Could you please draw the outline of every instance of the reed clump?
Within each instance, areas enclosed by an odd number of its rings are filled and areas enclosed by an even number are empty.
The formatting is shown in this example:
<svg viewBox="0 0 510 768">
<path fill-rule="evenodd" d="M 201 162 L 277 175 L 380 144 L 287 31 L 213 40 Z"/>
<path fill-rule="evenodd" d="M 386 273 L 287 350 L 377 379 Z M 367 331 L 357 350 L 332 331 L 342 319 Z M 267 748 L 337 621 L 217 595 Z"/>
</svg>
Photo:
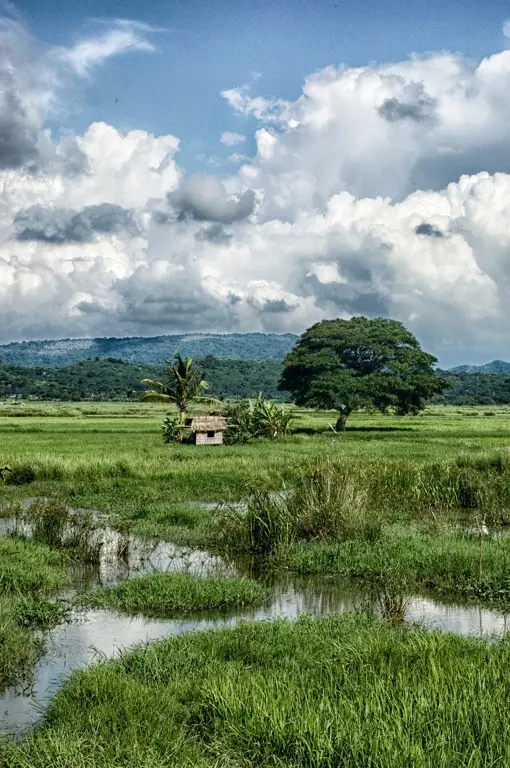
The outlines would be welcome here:
<svg viewBox="0 0 510 768">
<path fill-rule="evenodd" d="M 336 538 L 358 538 L 374 542 L 380 535 L 382 520 L 370 513 L 367 504 L 367 495 L 354 478 L 347 475 L 339 476 L 334 466 L 327 462 L 319 462 L 303 473 L 291 490 L 278 493 L 253 490 L 248 498 L 245 506 L 224 505 L 219 508 L 216 518 L 216 528 L 219 545 L 229 550 L 247 551 L 252 554 L 264 556 L 281 555 L 298 542 L 306 542 Z"/>
<path fill-rule="evenodd" d="M 66 553 L 71 557 L 89 563 L 98 563 L 103 542 L 97 535 L 97 527 L 91 514 L 84 511 L 70 510 L 67 505 L 57 500 L 47 500 L 41 499 L 33 502 L 22 514 L 21 519 L 26 527 L 25 535 L 32 541 L 45 545 L 55 550 L 60 550 Z"/>
</svg>

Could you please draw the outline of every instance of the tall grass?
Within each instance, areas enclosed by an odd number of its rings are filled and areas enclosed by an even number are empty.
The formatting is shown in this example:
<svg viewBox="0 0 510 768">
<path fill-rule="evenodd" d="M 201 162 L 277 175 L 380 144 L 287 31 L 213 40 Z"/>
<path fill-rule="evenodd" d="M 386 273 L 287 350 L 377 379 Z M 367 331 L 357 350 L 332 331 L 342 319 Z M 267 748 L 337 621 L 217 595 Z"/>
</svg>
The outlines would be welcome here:
<svg viewBox="0 0 510 768">
<path fill-rule="evenodd" d="M 42 499 L 34 501 L 22 514 L 21 519 L 28 528 L 30 540 L 47 546 L 55 550 L 62 550 L 75 559 L 79 559 L 84 562 L 95 563 L 99 562 L 100 552 L 103 543 L 96 535 L 97 526 L 94 521 L 92 514 L 83 511 L 69 510 L 68 506 L 57 500 L 47 500 Z"/>
<path fill-rule="evenodd" d="M 0 536 L 0 693 L 7 685 L 21 682 L 28 676 L 43 647 L 42 637 L 32 630 L 53 626 L 65 616 L 64 606 L 48 602 L 45 598 L 58 588 L 67 584 L 67 578 L 60 555 L 44 546 Z"/>
<path fill-rule="evenodd" d="M 247 551 L 252 554 L 265 556 L 282 554 L 298 541 L 310 541 L 320 539 L 358 537 L 374 541 L 380 533 L 381 520 L 368 512 L 366 491 L 357 484 L 357 479 L 344 474 L 341 478 L 329 462 L 320 462 L 304 473 L 290 491 L 275 494 L 254 490 L 247 499 L 246 509 L 228 504 L 218 509 L 216 524 L 219 545 L 231 550 Z"/>
<path fill-rule="evenodd" d="M 510 517 L 510 463 L 502 455 L 480 458 L 469 467 L 463 458 L 448 464 L 418 465 L 406 462 L 316 461 L 304 469 L 289 491 L 279 494 L 256 490 L 247 498 L 247 511 L 226 504 L 220 511 L 216 522 L 219 542 L 227 548 L 262 555 L 280 554 L 296 543 L 305 541 L 358 539 L 369 542 L 376 542 L 385 523 L 419 520 L 428 524 L 439 523 L 438 530 L 460 513 L 471 515 L 472 520 L 498 527 Z"/>
<path fill-rule="evenodd" d="M 506 640 L 490 642 L 412 629 L 400 629 L 364 617 L 344 616 L 321 620 L 244 624 L 237 628 L 178 637 L 139 648 L 116 661 L 102 663 L 74 675 L 54 701 L 42 728 L 23 742 L 9 746 L 5 761 L 8 768 L 89 768 L 179 766 L 263 766 L 333 768 L 343 765 L 364 768 L 434 768 L 503 766 L 510 764 L 510 723 L 504 703 L 509 695 L 510 644 Z"/>
<path fill-rule="evenodd" d="M 134 615 L 140 614 L 152 617 L 165 617 L 187 614 L 199 611 L 223 611 L 263 602 L 265 592 L 259 583 L 246 578 L 230 578 L 220 577 L 202 578 L 186 573 L 155 573 L 149 575 L 133 578 L 113 587 L 102 588 L 81 597 L 80 602 L 87 605 L 118 610 Z"/>
</svg>

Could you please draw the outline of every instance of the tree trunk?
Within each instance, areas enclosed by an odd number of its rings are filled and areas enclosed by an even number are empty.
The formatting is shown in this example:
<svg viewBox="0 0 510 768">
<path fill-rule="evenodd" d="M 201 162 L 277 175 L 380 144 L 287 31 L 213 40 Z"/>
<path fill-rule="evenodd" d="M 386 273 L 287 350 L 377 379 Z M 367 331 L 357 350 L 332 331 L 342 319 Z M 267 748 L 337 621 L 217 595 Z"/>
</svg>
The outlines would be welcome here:
<svg viewBox="0 0 510 768">
<path fill-rule="evenodd" d="M 185 414 L 186 409 L 181 406 L 183 405 L 179 405 L 179 415 L 182 423 L 184 419 L 183 418 Z M 184 430 L 181 426 L 180 435 L 180 444 L 184 443 Z"/>
<path fill-rule="evenodd" d="M 337 432 L 341 432 L 345 431 L 346 427 L 346 423 L 351 411 L 350 409 L 345 409 L 340 412 L 340 415 L 336 423 L 335 428 Z"/>
</svg>

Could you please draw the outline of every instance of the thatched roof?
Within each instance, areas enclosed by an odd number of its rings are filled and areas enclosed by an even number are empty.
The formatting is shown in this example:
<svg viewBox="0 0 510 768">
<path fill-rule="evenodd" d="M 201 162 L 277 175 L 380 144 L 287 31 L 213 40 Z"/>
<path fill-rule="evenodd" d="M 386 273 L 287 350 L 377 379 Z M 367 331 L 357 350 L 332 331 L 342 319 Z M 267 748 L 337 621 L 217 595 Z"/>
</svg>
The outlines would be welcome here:
<svg viewBox="0 0 510 768">
<path fill-rule="evenodd" d="M 222 431 L 226 429 L 228 425 L 226 418 L 219 416 L 197 416 L 192 418 L 187 419 L 186 424 L 194 432 Z"/>
</svg>

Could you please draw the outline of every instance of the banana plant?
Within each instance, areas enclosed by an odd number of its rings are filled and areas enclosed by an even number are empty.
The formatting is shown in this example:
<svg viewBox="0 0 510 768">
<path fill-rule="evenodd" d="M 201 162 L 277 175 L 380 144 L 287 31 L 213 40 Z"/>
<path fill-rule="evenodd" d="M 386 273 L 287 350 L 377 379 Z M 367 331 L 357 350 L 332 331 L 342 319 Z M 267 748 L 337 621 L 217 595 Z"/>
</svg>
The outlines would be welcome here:
<svg viewBox="0 0 510 768">
<path fill-rule="evenodd" d="M 253 416 L 254 434 L 267 437 L 273 440 L 280 436 L 288 434 L 291 426 L 294 421 L 294 415 L 288 410 L 274 402 L 265 400 L 260 392 L 253 407 Z"/>
</svg>

